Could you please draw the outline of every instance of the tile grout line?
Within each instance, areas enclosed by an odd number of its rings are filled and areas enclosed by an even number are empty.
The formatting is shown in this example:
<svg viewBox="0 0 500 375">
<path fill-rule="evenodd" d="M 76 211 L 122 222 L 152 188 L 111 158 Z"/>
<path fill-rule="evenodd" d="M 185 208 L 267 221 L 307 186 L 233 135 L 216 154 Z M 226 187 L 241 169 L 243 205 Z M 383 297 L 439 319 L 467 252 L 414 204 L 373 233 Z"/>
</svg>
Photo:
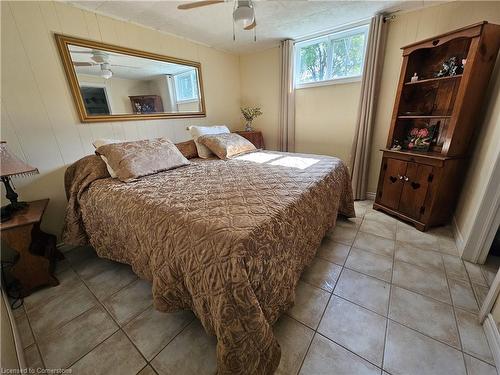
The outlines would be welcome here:
<svg viewBox="0 0 500 375">
<path fill-rule="evenodd" d="M 389 283 L 391 290 L 388 305 L 388 315 L 386 317 L 368 308 L 341 296 L 335 294 L 336 283 L 333 293 L 331 294 L 340 298 L 378 315 L 387 319 L 386 334 L 387 332 L 389 322 L 394 322 L 402 326 L 441 344 L 445 345 L 450 348 L 458 351 L 462 353 L 462 355 L 467 354 L 484 363 L 492 365 L 473 355 L 464 352 L 460 341 L 460 348 L 455 347 L 447 343 L 423 333 L 418 330 L 401 323 L 389 317 L 390 302 L 392 295 L 392 287 L 395 286 L 409 291 L 447 305 L 450 306 L 455 313 L 454 309 L 456 308 L 461 309 L 453 304 L 447 303 L 414 291 L 404 288 L 392 283 L 393 273 L 394 269 L 393 267 L 391 274 L 391 282 Z M 316 330 L 313 331 L 318 334 L 343 347 L 350 352 L 355 354 L 361 358 L 373 364 L 373 363 L 359 355 L 346 348 L 334 340 L 327 337 Z M 367 275 L 362 272 L 355 270 L 351 270 L 378 280 L 382 280 L 370 275 Z M 448 290 L 448 294 L 451 294 L 448 283 L 448 279 L 445 272 L 445 277 L 447 281 Z M 395 252 L 394 250 L 393 259 L 393 265 L 395 262 Z M 339 280 L 344 268 L 351 269 L 345 266 L 344 266 L 340 275 L 339 276 Z M 427 271 L 428 270 L 421 267 L 417 266 L 419 269 Z M 457 326 L 457 332 L 460 340 L 460 334 Z M 384 342 L 384 356 L 385 354 L 385 348 L 386 342 Z M 301 325 L 302 324 L 310 328 L 310 327 L 300 321 Z M 441 257 L 442 256 L 451 254 L 444 254 L 440 253 Z M 415 265 L 405 262 L 404 262 L 414 267 Z M 323 316 L 321 316 L 320 323 L 323 318 Z M 455 320 L 455 324 L 457 324 L 456 319 Z M 382 370 L 385 371 L 383 368 L 382 366 Z M 453 301 L 451 297 L 449 298 Z"/>
<path fill-rule="evenodd" d="M 33 338 L 34 343 L 31 345 L 35 345 L 36 348 L 38 352 L 38 354 L 44 368 L 46 368 L 45 362 L 41 354 L 41 351 L 39 347 L 37 338 L 34 333 L 30 319 L 28 315 L 27 310 L 23 301 L 22 309 L 24 310 L 24 314 L 25 316 Z M 29 346 L 27 348 L 23 348 L 23 355 L 25 351 Z M 16 320 L 14 317 L 14 321 Z"/>
<path fill-rule="evenodd" d="M 124 331 L 119 323 L 115 319 L 106 307 L 95 295 L 85 281 L 75 269 L 73 268 L 71 263 L 69 263 L 69 267 L 74 271 L 76 275 L 91 294 L 95 298 L 99 305 L 103 308 L 107 315 L 111 318 L 118 328 L 118 329 L 105 339 L 91 349 L 72 363 L 66 368 L 70 368 L 100 345 L 106 341 L 120 330 L 124 334 L 148 365 L 149 363 L 142 353 L 136 346 Z M 128 286 L 140 280 L 139 277 L 122 288 L 118 291 L 107 297 L 108 298 L 114 295 Z M 138 314 L 132 317 L 130 321 L 140 314 L 147 310 L 151 306 L 147 306 L 149 307 L 145 309 Z M 89 308 L 86 312 L 90 310 Z"/>
<path fill-rule="evenodd" d="M 303 366 L 315 337 L 318 332 L 319 327 L 331 300 L 338 282 L 342 274 L 345 267 L 346 266 L 344 266 L 350 254 L 353 245 L 349 245 L 349 250 L 346 256 L 344 261 L 344 265 L 340 266 L 343 268 L 340 271 L 339 275 L 335 282 L 335 285 L 330 293 L 330 295 L 326 304 L 323 310 L 323 312 L 318 322 L 316 329 L 313 330 L 313 335 L 309 344 L 302 359 L 299 368 L 298 366 L 297 374 L 299 374 L 302 369 Z"/>
<path fill-rule="evenodd" d="M 335 341 L 324 335 L 318 331 L 320 324 L 323 319 L 329 304 L 333 296 L 337 297 L 352 303 L 352 302 L 334 293 L 340 278 L 345 269 L 351 270 L 343 265 L 342 268 L 336 281 L 333 289 L 327 302 L 320 318 L 316 329 L 312 329 L 314 333 L 312 338 L 305 353 L 298 370 L 296 374 L 300 373 L 313 341 L 315 336 L 318 335 L 324 338 L 341 347 L 345 350 L 349 352 L 374 366 L 382 372 L 382 368 L 374 363 L 358 354 L 341 344 Z M 294 320 L 308 328 L 312 328 L 309 326 L 290 316 Z M 353 246 L 351 244 L 347 255 L 345 259 L 349 257 L 351 250 Z M 359 226 L 356 233 L 355 238 L 359 230 Z M 362 306 L 358 305 L 360 307 L 370 311 Z M 364 215 L 362 220 L 364 220 Z M 354 238 L 352 242 L 354 243 Z"/>
<path fill-rule="evenodd" d="M 168 341 L 168 343 L 161 347 L 161 349 L 152 357 L 150 361 L 147 361 L 147 362 L 155 371 L 156 373 L 156 370 L 152 364 L 152 361 L 169 345 L 183 332 L 198 318 L 193 314 L 194 316 L 183 328 Z"/>
<path fill-rule="evenodd" d="M 393 287 L 393 283 L 394 271 L 396 255 L 396 249 L 397 233 L 399 224 L 396 222 L 396 230 L 394 244 L 392 264 L 391 271 L 391 277 L 389 285 L 389 296 L 387 306 L 387 311 L 386 326 L 384 338 L 382 358 L 381 366 L 383 372 L 384 371 L 386 347 L 388 339 L 389 319 L 390 313 L 390 309 Z"/>
<path fill-rule="evenodd" d="M 127 333 L 122 326 L 114 317 L 103 302 L 95 295 L 85 281 L 73 267 L 70 262 L 69 267 L 72 268 L 75 273 L 80 280 L 94 297 L 118 327 L 118 330 L 114 332 L 108 337 L 89 351 L 82 356 L 77 360 L 70 365 L 72 366 L 74 365 L 97 347 L 106 341 L 113 335 L 119 331 L 123 333 L 145 361 L 146 365 L 139 372 L 143 369 L 149 365 L 156 373 L 156 370 L 151 363 L 168 345 L 190 325 L 192 324 L 196 317 L 195 317 L 188 323 L 170 340 L 168 342 L 165 346 L 163 346 L 159 352 L 155 354 L 153 358 L 149 361 L 139 349 Z M 125 285 L 121 288 L 105 298 L 108 299 L 117 294 L 129 286 L 141 280 L 138 276 L 136 279 Z M 151 303 L 148 307 L 134 315 L 123 324 L 123 326 L 127 325 L 131 322 L 137 317 L 153 306 Z"/>
<path fill-rule="evenodd" d="M 451 300 L 453 305 L 452 310 L 453 315 L 455 322 L 455 326 L 457 330 L 460 347 L 461 349 L 463 362 L 466 374 L 468 374 L 467 364 L 465 360 L 465 356 L 464 347 L 462 341 L 462 339 L 459 327 L 456 313 L 455 309 L 455 305 L 452 294 L 447 272 L 445 267 L 444 271 L 450 297 Z M 443 257 L 441 257 L 443 261 L 444 264 L 444 260 Z"/>
</svg>

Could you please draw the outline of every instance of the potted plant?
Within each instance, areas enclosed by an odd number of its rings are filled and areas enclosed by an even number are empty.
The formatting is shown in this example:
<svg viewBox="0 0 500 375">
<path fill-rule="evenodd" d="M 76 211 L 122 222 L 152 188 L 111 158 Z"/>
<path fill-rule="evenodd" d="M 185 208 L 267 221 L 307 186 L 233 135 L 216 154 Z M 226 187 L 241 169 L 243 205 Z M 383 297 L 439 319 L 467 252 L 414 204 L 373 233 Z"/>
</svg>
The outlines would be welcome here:
<svg viewBox="0 0 500 375">
<path fill-rule="evenodd" d="M 263 114 L 260 108 L 261 107 L 241 107 L 240 109 L 242 114 L 246 121 L 245 127 L 245 131 L 252 131 L 252 121 L 257 117 Z"/>
</svg>

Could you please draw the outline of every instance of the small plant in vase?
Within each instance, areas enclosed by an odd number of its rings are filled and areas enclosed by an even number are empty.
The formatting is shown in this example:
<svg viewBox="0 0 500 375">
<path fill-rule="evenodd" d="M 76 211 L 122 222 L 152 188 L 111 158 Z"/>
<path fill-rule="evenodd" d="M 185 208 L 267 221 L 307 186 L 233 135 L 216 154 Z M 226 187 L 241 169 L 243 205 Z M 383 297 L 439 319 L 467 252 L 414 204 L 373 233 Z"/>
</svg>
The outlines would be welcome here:
<svg viewBox="0 0 500 375">
<path fill-rule="evenodd" d="M 241 107 L 240 109 L 242 114 L 246 121 L 245 127 L 245 131 L 252 131 L 252 121 L 257 117 L 263 114 L 260 108 L 261 107 Z"/>
</svg>

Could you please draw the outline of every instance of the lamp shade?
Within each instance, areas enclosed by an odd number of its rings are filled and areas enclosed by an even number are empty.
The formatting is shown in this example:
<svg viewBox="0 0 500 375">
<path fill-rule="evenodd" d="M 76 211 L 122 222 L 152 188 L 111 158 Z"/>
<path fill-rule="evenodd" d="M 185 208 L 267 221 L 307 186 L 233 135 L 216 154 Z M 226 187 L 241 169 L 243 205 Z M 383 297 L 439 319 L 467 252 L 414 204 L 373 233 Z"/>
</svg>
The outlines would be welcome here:
<svg viewBox="0 0 500 375">
<path fill-rule="evenodd" d="M 38 169 L 31 166 L 18 158 L 12 153 L 8 150 L 7 145 L 5 141 L 0 141 L 0 173 L 1 177 L 6 177 L 19 175 L 23 175 L 38 174 Z"/>
</svg>

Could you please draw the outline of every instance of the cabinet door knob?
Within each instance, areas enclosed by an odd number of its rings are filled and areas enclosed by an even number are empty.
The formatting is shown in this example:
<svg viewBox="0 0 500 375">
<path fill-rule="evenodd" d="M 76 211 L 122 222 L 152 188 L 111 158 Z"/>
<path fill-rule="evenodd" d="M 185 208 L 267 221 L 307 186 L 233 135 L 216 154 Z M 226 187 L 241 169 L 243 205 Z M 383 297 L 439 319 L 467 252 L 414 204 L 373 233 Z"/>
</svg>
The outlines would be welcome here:
<svg viewBox="0 0 500 375">
<path fill-rule="evenodd" d="M 401 181 L 404 177 L 400 175 L 399 176 L 398 174 L 398 177 Z"/>
<path fill-rule="evenodd" d="M 407 181 L 410 179 L 406 176 L 404 176 L 404 180 Z"/>
</svg>

